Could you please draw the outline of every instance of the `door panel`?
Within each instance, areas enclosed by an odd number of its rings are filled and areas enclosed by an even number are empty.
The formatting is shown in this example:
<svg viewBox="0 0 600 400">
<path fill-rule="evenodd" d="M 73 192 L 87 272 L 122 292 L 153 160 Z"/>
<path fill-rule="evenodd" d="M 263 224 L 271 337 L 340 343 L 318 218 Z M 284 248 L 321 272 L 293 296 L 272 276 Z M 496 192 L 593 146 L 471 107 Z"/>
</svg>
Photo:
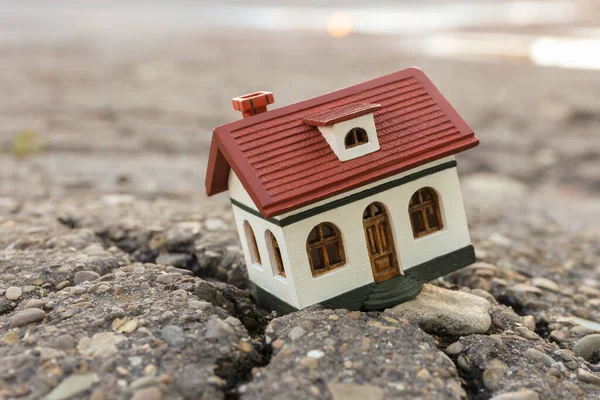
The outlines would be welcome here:
<svg viewBox="0 0 600 400">
<path fill-rule="evenodd" d="M 381 282 L 397 275 L 401 273 L 398 263 L 393 239 L 387 213 L 385 207 L 379 203 L 373 203 L 367 207 L 363 215 L 363 223 L 365 231 L 365 235 L 375 282 Z"/>
</svg>

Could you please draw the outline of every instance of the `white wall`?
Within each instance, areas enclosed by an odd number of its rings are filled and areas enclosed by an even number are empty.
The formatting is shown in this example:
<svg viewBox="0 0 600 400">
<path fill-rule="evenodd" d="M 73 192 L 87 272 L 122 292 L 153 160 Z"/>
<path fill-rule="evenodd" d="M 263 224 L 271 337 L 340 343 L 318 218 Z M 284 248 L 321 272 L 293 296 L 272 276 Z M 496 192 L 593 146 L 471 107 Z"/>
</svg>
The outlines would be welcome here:
<svg viewBox="0 0 600 400">
<path fill-rule="evenodd" d="M 374 121 L 374 115 L 372 113 L 338 123 L 331 126 L 322 126 L 318 127 L 320 131 L 340 161 L 345 161 L 360 157 L 376 151 L 380 149 L 377 133 Z M 355 127 L 359 127 L 363 129 L 367 132 L 368 139 L 368 143 L 347 149 L 345 146 L 345 137 L 350 130 Z"/>
<path fill-rule="evenodd" d="M 264 229 L 271 229 L 279 241 L 286 269 L 287 280 L 285 284 L 272 277 L 272 268 L 265 266 L 262 274 L 254 267 L 248 267 L 250 279 L 260 286 L 298 308 L 309 306 L 374 281 L 367 249 L 362 220 L 362 212 L 372 202 L 377 201 L 385 204 L 390 219 L 400 267 L 403 271 L 436 257 L 469 245 L 470 240 L 456 168 L 451 168 L 428 176 L 286 226 L 282 229 L 234 206 L 238 230 L 243 235 L 243 218 L 247 218 L 254 229 L 264 265 L 269 260 L 264 242 Z M 343 237 L 347 265 L 313 278 L 306 250 L 306 240 L 312 228 L 322 222 L 330 222 L 338 227 Z M 415 191 L 426 186 L 434 188 L 438 193 L 441 205 L 444 229 L 421 238 L 414 239 L 408 212 L 409 199 Z M 384 183 L 432 166 L 451 161 L 455 157 L 449 157 L 334 197 L 280 216 L 282 218 Z M 230 181 L 231 197 L 251 207 L 256 208 L 235 176 Z M 251 262 L 247 241 L 242 237 L 242 243 L 247 262 Z"/>
<path fill-rule="evenodd" d="M 273 294 L 282 300 L 295 307 L 300 309 L 293 280 L 294 275 L 289 262 L 289 258 L 282 228 L 233 205 L 233 211 L 245 259 L 250 280 L 265 290 Z M 276 268 L 267 249 L 266 238 L 265 234 L 267 230 L 271 231 L 277 240 L 281 251 L 286 277 L 278 276 Z M 257 209 L 233 171 L 231 171 L 229 182 L 230 197 L 252 208 Z M 254 232 L 261 261 L 261 266 L 252 262 L 251 249 L 244 228 L 244 221 L 248 221 Z"/>
</svg>

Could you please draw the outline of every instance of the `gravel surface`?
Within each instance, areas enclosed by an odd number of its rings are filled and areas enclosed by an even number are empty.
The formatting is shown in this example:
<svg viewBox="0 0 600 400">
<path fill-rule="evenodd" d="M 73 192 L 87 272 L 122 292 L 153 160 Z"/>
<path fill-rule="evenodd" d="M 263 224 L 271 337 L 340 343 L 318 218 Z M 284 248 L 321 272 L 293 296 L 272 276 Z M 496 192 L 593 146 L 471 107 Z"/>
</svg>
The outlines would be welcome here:
<svg viewBox="0 0 600 400">
<path fill-rule="evenodd" d="M 93 36 L 1 43 L 0 114 L 0 398 L 57 399 L 256 399 L 261 398 L 386 399 L 391 398 L 470 399 L 600 399 L 600 308 L 598 204 L 600 144 L 595 135 L 600 122 L 599 73 L 535 68 L 527 65 L 472 63 L 416 57 L 396 52 L 393 37 L 353 37 L 346 41 L 292 33 L 215 32 L 179 35 L 162 32 L 146 38 Z M 424 298 L 422 314 L 454 317 L 451 330 L 425 324 L 411 313 L 364 313 L 312 308 L 281 317 L 257 309 L 250 298 L 244 262 L 226 195 L 208 199 L 201 192 L 211 127 L 240 117 L 230 109 L 230 97 L 260 89 L 275 91 L 276 107 L 412 65 L 423 67 L 475 130 L 483 144 L 458 157 L 463 192 L 478 263 L 432 283 L 445 290 L 478 296 L 473 317 L 479 316 L 476 331 L 460 320 L 459 306 L 441 311 Z"/>
</svg>

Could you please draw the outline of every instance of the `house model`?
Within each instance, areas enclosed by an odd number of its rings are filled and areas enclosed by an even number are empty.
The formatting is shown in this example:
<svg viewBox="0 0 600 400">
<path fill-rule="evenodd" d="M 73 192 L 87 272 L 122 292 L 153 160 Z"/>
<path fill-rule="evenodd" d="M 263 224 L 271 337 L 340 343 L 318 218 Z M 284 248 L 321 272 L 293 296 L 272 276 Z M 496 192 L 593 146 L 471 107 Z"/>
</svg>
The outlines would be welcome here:
<svg viewBox="0 0 600 400">
<path fill-rule="evenodd" d="M 244 118 L 216 128 L 213 133 L 206 178 L 207 195 L 213 195 L 228 190 L 246 262 L 253 293 L 261 307 L 288 312 L 318 303 L 333 308 L 377 310 L 393 306 L 417 296 L 424 283 L 475 262 L 474 248 L 471 244 L 456 167 L 455 154 L 478 145 L 479 141 L 470 128 L 420 69 L 411 68 L 291 105 L 267 111 L 274 98 L 271 92 L 259 92 L 232 99 L 234 109 L 242 112 Z"/>
</svg>

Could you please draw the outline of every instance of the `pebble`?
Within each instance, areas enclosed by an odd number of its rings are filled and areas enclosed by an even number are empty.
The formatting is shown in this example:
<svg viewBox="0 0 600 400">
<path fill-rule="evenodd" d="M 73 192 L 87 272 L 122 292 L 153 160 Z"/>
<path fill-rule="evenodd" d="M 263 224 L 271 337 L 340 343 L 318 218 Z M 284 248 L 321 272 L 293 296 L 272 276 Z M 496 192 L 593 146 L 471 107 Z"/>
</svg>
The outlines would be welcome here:
<svg viewBox="0 0 600 400">
<path fill-rule="evenodd" d="M 491 398 L 490 400 L 539 400 L 540 398 L 538 394 L 534 391 L 529 389 L 524 389 L 526 390 L 521 390 L 512 392 L 508 392 L 500 394 Z"/>
<path fill-rule="evenodd" d="M 586 360 L 590 359 L 596 351 L 600 349 L 600 334 L 593 334 L 584 337 L 578 340 L 573 347 L 572 351 L 576 356 L 580 356 Z"/>
<path fill-rule="evenodd" d="M 543 291 L 537 287 L 530 285 L 522 283 L 517 283 L 511 287 L 512 290 L 516 292 L 521 292 L 538 294 L 539 295 L 543 294 Z"/>
<path fill-rule="evenodd" d="M 179 273 L 166 273 L 159 275 L 156 279 L 157 282 L 164 284 L 170 284 L 174 282 L 176 280 L 182 277 L 183 276 Z"/>
<path fill-rule="evenodd" d="M 77 346 L 78 351 L 83 355 L 95 358 L 108 358 L 118 353 L 117 345 L 122 341 L 126 340 L 124 336 L 114 334 L 113 332 L 100 332 L 95 334 L 94 334 L 92 338 L 85 337 L 80 340 Z"/>
<path fill-rule="evenodd" d="M 24 307 L 25 309 L 36 308 L 42 309 L 44 305 L 44 303 L 39 299 L 30 299 L 25 305 Z"/>
<path fill-rule="evenodd" d="M 431 285 L 425 284 L 421 293 L 413 300 L 401 304 L 386 311 L 399 315 L 417 324 L 427 332 L 434 333 L 443 331 L 447 334 L 459 336 L 472 334 L 485 333 L 490 327 L 492 323 L 489 313 L 491 305 L 487 300 L 472 294 L 450 290 Z"/>
<path fill-rule="evenodd" d="M 536 277 L 531 280 L 531 284 L 539 288 L 548 290 L 554 292 L 559 292 L 560 290 L 558 284 L 551 280 L 546 278 L 540 277 Z"/>
<path fill-rule="evenodd" d="M 500 382 L 504 375 L 504 370 L 500 368 L 492 367 L 485 370 L 483 374 L 483 382 L 485 387 L 490 390 L 494 391 L 498 389 Z"/>
<path fill-rule="evenodd" d="M 522 354 L 527 358 L 535 364 L 548 366 L 548 367 L 552 366 L 555 362 L 553 358 L 538 350 L 531 348 L 529 348 Z"/>
<path fill-rule="evenodd" d="M 156 260 L 156 264 L 167 265 L 175 267 L 185 267 L 192 259 L 192 255 L 185 253 L 166 253 L 158 256 Z M 178 272 L 177 270 L 172 272 Z"/>
<path fill-rule="evenodd" d="M 79 285 L 84 282 L 89 281 L 93 281 L 99 278 L 101 276 L 97 272 L 89 270 L 83 270 L 77 272 L 74 277 L 74 283 L 75 285 Z"/>
<path fill-rule="evenodd" d="M 43 321 L 46 315 L 44 311 L 40 309 L 34 308 L 25 309 L 16 313 L 10 320 L 10 326 L 11 328 L 24 326 L 29 324 Z"/>
<path fill-rule="evenodd" d="M 535 319 L 533 316 L 529 315 L 522 317 L 522 321 L 523 325 L 529 329 L 531 331 L 535 331 L 536 325 Z"/>
<path fill-rule="evenodd" d="M 133 381 L 130 385 L 130 386 L 132 390 L 136 390 L 152 386 L 156 386 L 160 384 L 157 378 L 153 376 L 144 376 Z"/>
<path fill-rule="evenodd" d="M 57 337 L 53 340 L 52 345 L 54 348 L 64 350 L 68 350 L 74 348 L 75 348 L 75 341 L 73 337 L 68 334 L 64 334 Z"/>
<path fill-rule="evenodd" d="M 66 280 L 61 282 L 56 285 L 56 290 L 61 290 L 71 285 L 70 281 Z"/>
<path fill-rule="evenodd" d="M 325 354 L 323 351 L 319 350 L 312 350 L 307 353 L 308 358 L 309 357 L 313 357 L 312 358 L 318 359 L 322 358 Z"/>
<path fill-rule="evenodd" d="M 173 325 L 168 325 L 163 327 L 161 331 L 161 337 L 165 342 L 171 346 L 177 347 L 182 345 L 185 343 L 185 339 L 183 329 L 177 326 Z"/>
<path fill-rule="evenodd" d="M 451 344 L 451 345 L 446 348 L 445 352 L 449 355 L 456 355 L 462 352 L 463 350 L 462 343 L 461 345 L 460 341 L 458 341 Z"/>
<path fill-rule="evenodd" d="M 288 337 L 293 341 L 294 341 L 302 337 L 306 332 L 302 327 L 298 326 L 297 326 L 290 330 L 289 334 L 288 332 Z"/>
<path fill-rule="evenodd" d="M 15 300 L 19 299 L 22 294 L 22 289 L 19 287 L 14 287 L 14 286 L 8 288 L 5 293 L 5 297 L 9 300 Z"/>
<path fill-rule="evenodd" d="M 582 382 L 596 385 L 600 385 L 600 377 L 592 373 L 581 368 L 577 368 L 577 379 Z"/>
<path fill-rule="evenodd" d="M 78 374 L 72 375 L 63 380 L 60 384 L 51 391 L 45 399 L 48 400 L 65 400 L 77 395 L 87 390 L 98 380 L 98 376 L 94 373 L 90 374 Z"/>
<path fill-rule="evenodd" d="M 149 387 L 141 389 L 135 392 L 131 398 L 131 400 L 162 400 L 163 396 L 161 391 L 159 387 L 153 386 L 155 387 Z"/>
<path fill-rule="evenodd" d="M 551 332 L 550 337 L 553 340 L 560 343 L 561 342 L 563 342 L 566 338 L 566 333 L 563 331 L 559 330 L 555 330 Z"/>
<path fill-rule="evenodd" d="M 533 340 L 540 339 L 539 335 L 524 326 L 518 326 L 513 330 L 519 335 L 529 340 Z"/>
<path fill-rule="evenodd" d="M 231 326 L 221 319 L 217 317 L 212 317 L 206 324 L 206 328 L 205 337 L 211 338 L 215 338 L 220 337 L 227 335 L 235 335 L 235 332 Z"/>
<path fill-rule="evenodd" d="M 336 383 L 330 382 L 326 384 L 332 400 L 382 400 L 384 397 L 384 390 L 378 387 L 370 385 L 361 385 L 353 383 Z"/>
<path fill-rule="evenodd" d="M 112 326 L 113 330 L 118 333 L 131 333 L 137 329 L 138 324 L 137 320 L 129 318 L 117 318 L 113 321 Z"/>
</svg>

